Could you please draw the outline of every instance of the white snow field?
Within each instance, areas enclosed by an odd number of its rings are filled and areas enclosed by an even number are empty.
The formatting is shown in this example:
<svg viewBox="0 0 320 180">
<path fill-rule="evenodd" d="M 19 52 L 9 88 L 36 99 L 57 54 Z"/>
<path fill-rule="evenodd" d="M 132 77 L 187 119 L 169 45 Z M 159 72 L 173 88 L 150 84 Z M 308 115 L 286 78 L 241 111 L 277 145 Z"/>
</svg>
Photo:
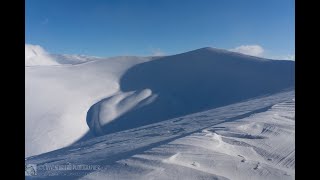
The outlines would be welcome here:
<svg viewBox="0 0 320 180">
<path fill-rule="evenodd" d="M 86 122 L 86 114 L 91 105 L 103 98 L 108 97 L 119 92 L 119 77 L 130 67 L 138 63 L 147 61 L 151 58 L 137 57 L 117 57 L 104 60 L 88 62 L 83 64 L 71 65 L 57 65 L 53 66 L 48 64 L 43 65 L 39 64 L 36 66 L 26 66 L 25 71 L 25 93 L 26 99 L 25 110 L 26 114 L 25 119 L 26 124 L 25 131 L 25 140 L 26 144 L 25 155 L 26 157 L 54 150 L 69 145 L 78 140 L 90 130 Z"/>
<path fill-rule="evenodd" d="M 156 123 L 87 140 L 59 150 L 28 158 L 26 164 L 37 164 L 37 177 L 44 177 L 48 176 L 59 179 L 74 176 L 84 179 L 294 179 L 295 171 L 295 126 L 294 91 L 288 91 L 277 94 L 262 97 L 218 108 Z M 78 165 L 89 165 L 96 168 L 95 170 L 65 170 L 69 167 Z"/>
<path fill-rule="evenodd" d="M 294 81 L 295 65 L 293 61 L 265 59 L 219 49 L 205 48 L 170 56 L 152 57 L 121 56 L 108 58 L 92 57 L 80 55 L 52 55 L 39 46 L 26 45 L 25 90 L 26 95 L 25 150 L 26 164 L 37 164 L 38 177 L 52 176 L 58 179 L 64 178 L 69 179 L 74 174 L 76 178 L 91 179 L 266 179 L 294 179 Z M 99 165 L 100 169 L 92 171 L 45 169 L 53 165 L 82 165 Z"/>
</svg>

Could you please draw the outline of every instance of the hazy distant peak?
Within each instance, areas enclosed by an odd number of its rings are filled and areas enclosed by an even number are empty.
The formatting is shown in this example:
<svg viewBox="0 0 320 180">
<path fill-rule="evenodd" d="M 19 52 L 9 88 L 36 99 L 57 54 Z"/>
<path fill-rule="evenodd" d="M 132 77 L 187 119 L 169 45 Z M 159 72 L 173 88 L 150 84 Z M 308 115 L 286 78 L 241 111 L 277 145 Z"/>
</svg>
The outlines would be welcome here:
<svg viewBox="0 0 320 180">
<path fill-rule="evenodd" d="M 57 65 L 60 64 L 56 62 L 41 46 L 37 45 L 26 44 L 25 47 L 25 65 L 27 66 L 52 65 Z"/>
</svg>

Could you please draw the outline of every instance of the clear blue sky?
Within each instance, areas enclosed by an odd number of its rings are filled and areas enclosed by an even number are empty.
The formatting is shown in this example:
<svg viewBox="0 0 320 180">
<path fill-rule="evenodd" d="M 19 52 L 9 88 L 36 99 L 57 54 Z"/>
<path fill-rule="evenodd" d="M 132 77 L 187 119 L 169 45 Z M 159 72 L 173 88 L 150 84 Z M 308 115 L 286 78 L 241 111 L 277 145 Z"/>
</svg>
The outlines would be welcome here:
<svg viewBox="0 0 320 180">
<path fill-rule="evenodd" d="M 294 0 L 26 0 L 26 43 L 40 45 L 51 53 L 74 54 L 80 54 L 109 57 L 119 55 L 150 55 L 159 51 L 169 55 L 208 46 L 220 48 L 229 49 L 244 45 L 259 45 L 263 47 L 266 56 L 280 56 L 294 54 L 295 38 Z"/>
</svg>

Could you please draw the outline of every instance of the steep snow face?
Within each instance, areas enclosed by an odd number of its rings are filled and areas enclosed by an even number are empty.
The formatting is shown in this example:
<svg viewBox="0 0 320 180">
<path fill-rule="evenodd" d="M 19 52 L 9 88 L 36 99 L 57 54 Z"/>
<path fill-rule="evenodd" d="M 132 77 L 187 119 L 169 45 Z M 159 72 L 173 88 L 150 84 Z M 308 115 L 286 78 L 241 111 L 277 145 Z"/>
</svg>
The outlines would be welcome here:
<svg viewBox="0 0 320 180">
<path fill-rule="evenodd" d="M 50 56 L 41 46 L 35 45 L 26 44 L 25 47 L 25 66 L 31 66 L 48 65 L 57 65 L 60 64 L 56 62 L 53 57 Z"/>
<path fill-rule="evenodd" d="M 246 55 L 219 49 L 209 48 L 200 49 L 176 55 L 161 58 L 155 61 L 151 61 L 139 64 L 131 68 L 121 77 L 120 84 L 121 91 L 125 92 L 140 91 L 144 89 L 149 89 L 158 96 L 154 101 L 147 106 L 133 110 L 116 117 L 111 121 L 105 122 L 103 117 L 93 119 L 89 115 L 87 121 L 89 122 L 96 121 L 94 129 L 100 129 L 105 134 L 111 133 L 173 118 L 241 101 L 266 94 L 270 94 L 278 92 L 285 89 L 294 87 L 294 62 L 290 61 L 270 60 Z M 97 125 L 101 125 L 101 128 L 96 128 Z M 97 110 L 102 108 L 94 108 Z"/>
<path fill-rule="evenodd" d="M 84 179 L 217 179 L 237 179 L 241 180 L 254 179 L 294 179 L 295 173 L 295 112 L 294 91 L 289 91 L 258 98 L 213 109 L 144 126 L 91 139 L 59 150 L 26 159 L 26 164 L 38 164 L 38 177 L 50 176 L 57 179 L 73 176 Z M 76 165 L 80 164 L 90 165 L 99 168 L 90 170 L 78 171 L 48 169 L 55 166 Z"/>
<path fill-rule="evenodd" d="M 89 132 L 89 128 L 86 121 L 86 116 L 90 107 L 101 100 L 112 96 L 119 93 L 120 87 L 118 82 L 123 73 L 129 68 L 136 64 L 150 60 L 150 58 L 138 57 L 119 57 L 102 60 L 93 61 L 82 64 L 72 65 L 48 66 L 34 66 L 26 67 L 25 91 L 26 99 L 25 138 L 26 146 L 25 155 L 26 157 L 58 149 L 69 145 L 82 138 L 85 134 Z M 119 107 L 118 109 L 122 113 L 128 109 Z"/>
<path fill-rule="evenodd" d="M 104 133 L 101 128 L 103 126 L 111 122 L 119 117 L 124 114 L 134 109 L 137 109 L 146 105 L 152 102 L 156 97 L 150 89 L 145 89 L 141 91 L 122 93 L 121 92 L 115 95 L 100 101 L 91 107 L 87 115 L 87 121 L 88 125 L 93 133 L 97 135 L 103 135 Z"/>
</svg>

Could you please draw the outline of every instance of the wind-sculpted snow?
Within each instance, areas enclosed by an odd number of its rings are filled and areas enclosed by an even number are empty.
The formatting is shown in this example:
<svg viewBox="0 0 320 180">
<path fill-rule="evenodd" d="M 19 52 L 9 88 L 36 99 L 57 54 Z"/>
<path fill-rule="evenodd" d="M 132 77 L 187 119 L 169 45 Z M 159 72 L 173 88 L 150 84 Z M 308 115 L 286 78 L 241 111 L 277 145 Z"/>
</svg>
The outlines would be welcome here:
<svg viewBox="0 0 320 180">
<path fill-rule="evenodd" d="M 96 60 L 82 64 L 72 65 L 46 66 L 34 66 L 26 67 L 25 90 L 26 97 L 25 138 L 26 146 L 25 155 L 26 157 L 43 153 L 64 147 L 84 138 L 93 137 L 87 124 L 86 119 L 88 109 L 94 104 L 105 98 L 110 97 L 118 93 L 120 89 L 119 84 L 119 79 L 126 70 L 136 64 L 150 60 L 152 58 L 124 57 L 112 58 L 106 60 Z"/>
<path fill-rule="evenodd" d="M 294 117 L 294 91 L 288 91 L 266 96 L 242 102 L 156 123 L 124 131 L 98 137 L 78 143 L 66 148 L 33 157 L 27 158 L 26 164 L 37 164 L 38 173 L 37 177 L 51 176 L 59 179 L 68 178 L 72 175 L 86 179 L 207 179 L 294 179 L 295 159 L 294 130 L 295 126 Z M 52 167 L 65 167 L 69 165 L 92 165 L 99 169 L 78 171 L 52 169 Z"/>
<path fill-rule="evenodd" d="M 103 131 L 101 129 L 102 126 L 109 123 L 125 113 L 126 113 L 135 108 L 138 108 L 151 103 L 156 96 L 152 94 L 151 89 L 145 89 L 140 92 L 136 92 L 120 93 L 99 102 L 91 107 L 87 115 L 88 124 L 91 130 L 96 134 L 103 134 Z"/>
<path fill-rule="evenodd" d="M 106 134 L 115 132 L 169 119 L 230 104 L 256 97 L 262 95 L 275 93 L 285 89 L 294 87 L 294 62 L 290 61 L 271 60 L 249 56 L 224 50 L 209 48 L 203 48 L 196 50 L 181 54 L 165 57 L 139 64 L 129 69 L 120 79 L 120 87 L 122 92 L 140 91 L 144 89 L 150 89 L 157 97 L 154 101 L 147 106 L 135 109 L 115 118 L 108 123 L 102 122 L 104 117 L 94 119 L 98 122 L 94 124 L 102 126 L 96 134 Z M 94 121 L 88 116 L 87 122 Z"/>
<path fill-rule="evenodd" d="M 26 147 L 25 156 L 27 157 L 51 151 L 101 135 L 114 133 L 162 121 L 235 103 L 263 95 L 276 93 L 282 90 L 294 87 L 294 61 L 274 61 L 211 48 L 203 48 L 198 50 L 172 56 L 158 57 L 145 57 L 123 56 L 105 59 L 85 56 L 73 56 L 69 55 L 55 56 L 56 60 L 60 65 L 44 65 L 26 66 Z"/>
</svg>

